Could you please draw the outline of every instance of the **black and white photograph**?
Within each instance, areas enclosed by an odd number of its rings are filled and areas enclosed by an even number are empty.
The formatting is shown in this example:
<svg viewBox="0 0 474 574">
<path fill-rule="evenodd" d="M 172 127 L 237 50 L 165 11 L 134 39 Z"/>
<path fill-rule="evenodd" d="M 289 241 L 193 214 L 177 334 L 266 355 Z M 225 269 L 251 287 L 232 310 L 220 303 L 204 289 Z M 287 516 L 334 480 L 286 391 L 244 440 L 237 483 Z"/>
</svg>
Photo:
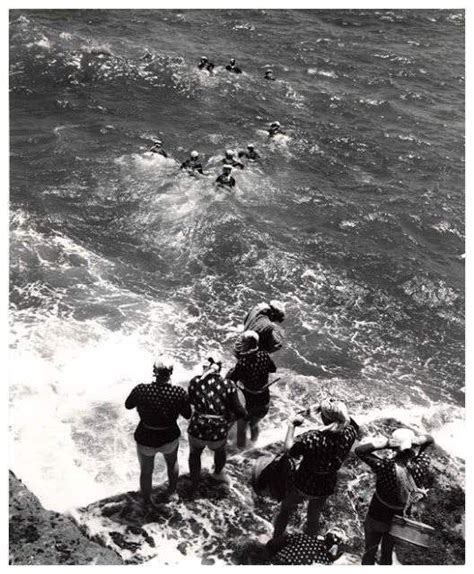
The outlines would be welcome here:
<svg viewBox="0 0 474 574">
<path fill-rule="evenodd" d="M 73 3 L 15 6 L 4 8 L 8 37 L 5 140 L 5 283 L 6 331 L 5 386 L 8 488 L 9 566 L 125 565 L 201 567 L 297 565 L 465 565 L 465 466 L 469 440 L 465 417 L 465 296 L 466 234 L 465 127 L 466 8 L 450 5 L 409 3 L 276 5 L 267 2 L 217 6 L 149 3 L 124 6 Z"/>
</svg>

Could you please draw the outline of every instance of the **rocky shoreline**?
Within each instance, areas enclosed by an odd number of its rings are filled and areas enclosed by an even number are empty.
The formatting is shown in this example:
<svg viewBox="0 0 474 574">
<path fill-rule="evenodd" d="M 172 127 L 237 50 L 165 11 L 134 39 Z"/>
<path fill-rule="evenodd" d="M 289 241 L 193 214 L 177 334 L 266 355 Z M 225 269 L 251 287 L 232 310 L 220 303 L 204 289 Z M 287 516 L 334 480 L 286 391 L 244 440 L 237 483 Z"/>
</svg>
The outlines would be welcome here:
<svg viewBox="0 0 474 574">
<path fill-rule="evenodd" d="M 84 535 L 72 519 L 62 514 L 44 509 L 36 496 L 10 471 L 9 476 L 9 565 L 116 565 L 124 563 L 116 552 L 93 541 Z"/>
<path fill-rule="evenodd" d="M 276 502 L 254 496 L 248 478 L 250 466 L 257 457 L 281 450 L 281 442 L 264 449 L 255 449 L 228 457 L 228 472 L 232 486 L 218 486 L 204 473 L 199 495 L 192 499 L 187 495 L 188 477 L 182 475 L 178 487 L 180 498 L 167 504 L 157 504 L 153 511 L 144 515 L 138 506 L 136 493 L 127 493 L 96 502 L 67 516 L 44 509 L 37 498 L 10 471 L 10 564 L 135 564 L 155 560 L 160 564 L 174 564 L 187 561 L 199 564 L 263 564 L 266 559 L 264 544 L 271 534 L 271 522 L 276 509 Z M 432 549 L 422 549 L 406 544 L 396 544 L 396 556 L 400 563 L 410 565 L 451 565 L 465 563 L 464 514 L 465 502 L 463 461 L 450 457 L 437 446 L 431 450 L 433 465 L 433 486 L 424 502 L 418 505 L 414 517 L 436 528 Z M 363 522 L 374 486 L 374 477 L 368 468 L 351 453 L 341 471 L 336 495 L 330 498 L 324 517 L 323 529 L 330 526 L 343 527 L 349 538 L 347 550 L 338 563 L 359 565 L 363 547 Z M 387 433 L 399 426 L 395 420 L 376 420 L 363 430 L 372 434 L 380 432 Z M 304 513 L 300 512 L 290 524 L 289 531 L 303 528 Z M 157 486 L 155 493 L 158 497 L 163 489 Z"/>
</svg>

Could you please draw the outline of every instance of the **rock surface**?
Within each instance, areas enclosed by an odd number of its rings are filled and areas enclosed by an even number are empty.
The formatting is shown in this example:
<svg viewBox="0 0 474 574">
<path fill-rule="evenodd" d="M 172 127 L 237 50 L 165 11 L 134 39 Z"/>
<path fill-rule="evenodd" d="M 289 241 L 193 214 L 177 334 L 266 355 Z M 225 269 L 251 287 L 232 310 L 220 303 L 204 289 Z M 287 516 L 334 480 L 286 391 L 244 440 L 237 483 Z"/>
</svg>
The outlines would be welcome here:
<svg viewBox="0 0 474 574">
<path fill-rule="evenodd" d="M 211 475 L 204 473 L 198 496 L 191 498 L 188 493 L 189 480 L 187 476 L 180 477 L 178 486 L 179 498 L 168 503 L 156 504 L 154 508 L 146 510 L 140 508 L 136 493 L 128 493 L 97 502 L 75 512 L 75 519 L 90 536 L 115 549 L 126 563 L 141 563 L 152 559 L 161 564 L 174 564 L 189 560 L 199 564 L 264 564 L 268 557 L 264 547 L 272 532 L 272 521 L 278 505 L 270 499 L 257 497 L 251 489 L 249 477 L 253 461 L 270 451 L 276 453 L 281 450 L 281 443 L 275 443 L 264 449 L 255 449 L 230 456 L 226 468 L 231 481 L 229 486 L 214 483 Z M 404 564 L 464 564 L 464 465 L 461 460 L 452 458 L 439 448 L 432 446 L 433 484 L 426 500 L 418 505 L 412 517 L 436 528 L 433 547 L 429 549 L 421 549 L 405 543 L 397 543 L 394 561 Z M 363 523 L 375 484 L 375 476 L 352 452 L 341 470 L 336 494 L 328 499 L 328 504 L 323 514 L 323 530 L 332 526 L 343 527 L 349 538 L 346 553 L 338 560 L 338 564 L 359 564 L 364 544 Z M 393 419 L 378 419 L 363 429 L 363 433 L 388 435 L 400 425 Z M 301 508 L 290 522 L 289 531 L 298 531 L 304 528 L 304 513 Z M 162 485 L 154 490 L 157 500 L 164 493 Z"/>
<path fill-rule="evenodd" d="M 272 534 L 272 523 L 278 504 L 267 498 L 257 497 L 252 491 L 249 478 L 253 461 L 265 454 L 281 452 L 282 443 L 275 443 L 263 449 L 251 449 L 243 453 L 229 452 L 227 468 L 230 484 L 216 483 L 205 470 L 197 496 L 189 496 L 189 476 L 181 476 L 178 485 L 178 498 L 164 502 L 164 484 L 154 489 L 155 505 L 150 508 L 142 508 L 138 494 L 131 492 L 101 500 L 71 513 L 80 530 L 66 517 L 43 509 L 36 498 L 11 473 L 10 480 L 10 549 L 12 564 L 137 564 L 149 561 L 158 564 L 264 564 L 268 558 L 264 545 Z M 463 564 L 465 548 L 464 531 L 464 461 L 449 456 L 438 447 L 431 447 L 433 483 L 427 498 L 417 506 L 412 517 L 436 528 L 432 549 L 423 549 L 404 543 L 396 544 L 394 562 L 410 565 L 442 565 Z M 341 471 L 335 495 L 329 498 L 322 517 L 322 530 L 335 526 L 344 528 L 349 540 L 345 554 L 338 560 L 338 564 L 360 564 L 364 541 L 363 523 L 376 481 L 371 470 L 351 452 Z M 362 429 L 362 433 L 387 435 L 401 425 L 392 419 L 377 419 Z M 304 512 L 301 507 L 289 524 L 288 532 L 300 531 L 304 526 Z"/>
<path fill-rule="evenodd" d="M 9 516 L 10 520 L 9 533 L 9 564 L 14 565 L 115 565 L 122 564 L 122 560 L 113 550 L 103 547 L 87 538 L 70 518 L 61 514 L 44 509 L 35 495 L 31 493 L 15 475 L 10 470 L 9 477 Z"/>
</svg>

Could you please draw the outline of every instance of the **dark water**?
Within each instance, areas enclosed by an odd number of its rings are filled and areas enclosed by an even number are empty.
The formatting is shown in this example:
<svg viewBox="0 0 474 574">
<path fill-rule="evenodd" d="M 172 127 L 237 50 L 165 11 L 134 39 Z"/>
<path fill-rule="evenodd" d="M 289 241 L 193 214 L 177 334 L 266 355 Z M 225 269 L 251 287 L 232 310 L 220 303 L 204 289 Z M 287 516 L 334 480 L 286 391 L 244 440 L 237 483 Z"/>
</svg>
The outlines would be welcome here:
<svg viewBox="0 0 474 574">
<path fill-rule="evenodd" d="M 316 399 L 320 387 L 367 396 L 366 408 L 456 406 L 461 420 L 464 397 L 464 12 L 457 10 L 190 11 L 16 10 L 10 12 L 11 259 L 12 441 L 25 447 L 42 439 L 32 462 L 15 450 L 14 468 L 33 467 L 38 474 L 34 486 L 41 491 L 45 475 L 58 484 L 57 500 L 50 494 L 49 505 L 78 501 L 61 482 L 61 471 L 71 465 L 60 453 L 71 452 L 74 479 L 87 481 L 86 491 L 103 495 L 137 480 L 130 436 L 136 418 L 123 412 L 122 401 L 133 384 L 149 378 L 152 353 L 165 348 L 176 357 L 178 378 L 185 380 L 212 346 L 221 349 L 230 367 L 233 331 L 251 304 L 274 297 L 287 302 L 287 347 L 276 357 L 288 380 L 298 377 L 298 395 L 290 385 L 280 389 L 266 426 L 268 432 L 306 396 Z M 238 173 L 236 193 L 215 192 L 213 184 L 224 149 L 241 149 L 253 141 L 264 160 Z M 212 177 L 196 179 L 179 172 L 178 163 L 145 153 L 153 138 L 159 136 L 174 160 L 182 161 L 192 148 L 199 150 Z M 234 55 L 245 73 L 233 77 L 220 67 L 213 78 L 197 70 L 195 65 L 203 53 L 220 66 Z M 269 142 L 264 129 L 278 118 L 288 135 Z M 33 410 L 45 421 L 33 430 L 27 424 Z M 264 82 L 265 65 L 271 65 L 278 81 Z M 150 62 L 139 60 L 147 48 L 156 57 Z"/>
</svg>

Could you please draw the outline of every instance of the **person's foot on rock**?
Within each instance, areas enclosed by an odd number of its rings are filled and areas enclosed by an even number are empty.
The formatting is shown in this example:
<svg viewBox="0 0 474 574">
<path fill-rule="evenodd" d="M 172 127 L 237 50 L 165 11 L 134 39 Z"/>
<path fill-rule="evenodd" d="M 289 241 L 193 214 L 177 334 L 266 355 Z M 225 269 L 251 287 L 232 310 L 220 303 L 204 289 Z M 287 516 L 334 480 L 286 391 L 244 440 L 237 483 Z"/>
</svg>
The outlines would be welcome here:
<svg viewBox="0 0 474 574">
<path fill-rule="evenodd" d="M 228 476 L 224 470 L 221 470 L 219 473 L 213 472 L 211 476 L 212 479 L 218 482 L 224 483 L 225 484 L 229 484 L 230 481 Z"/>
</svg>

